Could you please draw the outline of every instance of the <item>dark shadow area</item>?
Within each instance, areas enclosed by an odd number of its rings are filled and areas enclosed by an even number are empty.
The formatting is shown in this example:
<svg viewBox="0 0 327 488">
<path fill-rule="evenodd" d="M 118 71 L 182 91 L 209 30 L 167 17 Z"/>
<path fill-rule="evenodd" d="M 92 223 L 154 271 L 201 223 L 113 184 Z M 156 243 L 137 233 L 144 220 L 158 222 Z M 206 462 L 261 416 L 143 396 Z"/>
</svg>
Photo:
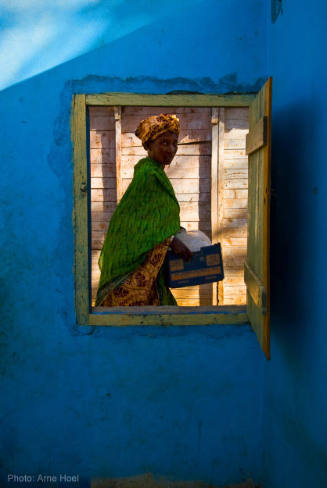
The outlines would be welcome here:
<svg viewBox="0 0 327 488">
<path fill-rule="evenodd" d="M 315 128 L 319 122 L 318 117 L 318 108 L 311 102 L 307 101 L 298 105 L 288 105 L 285 109 L 276 111 L 273 115 L 272 156 L 271 238 L 271 306 L 274 331 L 282 341 L 292 342 L 294 347 L 305 347 L 314 318 L 315 304 L 308 297 L 313 295 L 307 292 L 310 283 L 314 283 L 316 275 L 319 271 L 315 253 L 316 242 L 319 237 L 319 226 L 323 224 L 318 221 L 315 213 L 317 186 L 317 176 L 315 166 L 315 148 L 319 147 Z"/>
</svg>

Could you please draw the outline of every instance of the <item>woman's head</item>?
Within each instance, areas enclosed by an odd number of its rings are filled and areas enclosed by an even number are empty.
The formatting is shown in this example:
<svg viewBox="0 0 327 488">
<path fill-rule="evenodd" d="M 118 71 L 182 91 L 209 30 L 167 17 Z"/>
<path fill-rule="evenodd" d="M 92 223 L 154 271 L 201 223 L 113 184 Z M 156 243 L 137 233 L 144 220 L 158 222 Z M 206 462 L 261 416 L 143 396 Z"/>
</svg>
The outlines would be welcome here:
<svg viewBox="0 0 327 488">
<path fill-rule="evenodd" d="M 177 151 L 178 141 L 178 135 L 175 133 L 170 131 L 166 131 L 155 139 L 148 142 L 147 149 L 149 157 L 150 157 L 158 162 L 163 166 L 171 163 Z"/>
<path fill-rule="evenodd" d="M 164 166 L 166 164 L 170 164 L 177 151 L 177 145 L 180 128 L 179 120 L 175 115 L 165 114 L 160 114 L 160 115 L 148 117 L 147 119 L 141 121 L 136 130 L 135 135 L 141 139 L 143 147 L 148 151 L 148 155 Z"/>
</svg>

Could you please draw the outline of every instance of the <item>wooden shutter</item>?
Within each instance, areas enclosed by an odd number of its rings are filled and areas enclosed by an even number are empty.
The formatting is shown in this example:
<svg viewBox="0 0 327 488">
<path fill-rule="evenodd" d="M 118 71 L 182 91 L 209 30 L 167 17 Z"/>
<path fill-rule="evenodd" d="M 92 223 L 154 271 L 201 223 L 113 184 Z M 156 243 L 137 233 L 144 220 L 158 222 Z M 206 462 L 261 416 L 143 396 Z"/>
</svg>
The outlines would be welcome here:
<svg viewBox="0 0 327 488">
<path fill-rule="evenodd" d="M 269 265 L 269 219 L 270 197 L 270 163 L 271 141 L 271 106 L 272 80 L 270 77 L 249 107 L 249 131 L 246 142 L 246 151 L 249 156 L 248 161 L 249 166 L 248 181 L 248 227 L 247 256 L 244 271 L 244 278 L 247 289 L 247 311 L 250 323 L 267 358 L 270 359 L 270 336 L 269 332 L 270 310 Z"/>
</svg>

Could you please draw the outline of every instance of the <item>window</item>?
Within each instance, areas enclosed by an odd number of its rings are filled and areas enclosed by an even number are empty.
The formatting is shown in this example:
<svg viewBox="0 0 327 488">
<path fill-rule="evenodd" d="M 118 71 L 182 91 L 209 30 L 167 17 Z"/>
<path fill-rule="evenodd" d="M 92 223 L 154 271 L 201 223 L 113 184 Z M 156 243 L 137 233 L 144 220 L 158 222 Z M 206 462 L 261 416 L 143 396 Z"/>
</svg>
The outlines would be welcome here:
<svg viewBox="0 0 327 488">
<path fill-rule="evenodd" d="M 260 329 L 260 316 L 267 316 L 267 289 L 255 272 L 263 270 L 261 263 L 258 269 L 252 258 L 251 250 L 247 248 L 247 228 L 254 233 L 254 241 L 258 249 L 261 229 L 257 217 L 250 214 L 260 204 L 261 193 L 256 193 L 260 185 L 262 174 L 249 172 L 249 202 L 250 218 L 247 222 L 247 157 L 245 153 L 245 143 L 254 152 L 248 159 L 257 161 L 266 150 L 266 142 L 268 131 L 267 119 L 249 114 L 253 128 L 245 141 L 248 125 L 248 106 L 261 108 L 260 101 L 267 91 L 265 86 L 257 97 L 253 95 L 157 95 L 123 94 L 74 95 L 72 117 L 72 135 L 74 159 L 74 198 L 76 311 L 78 325 L 205 325 L 218 323 L 229 324 L 247 323 L 250 317 L 245 305 L 262 309 L 255 316 L 259 340 L 266 340 Z M 93 303 L 98 277 L 97 261 L 109 219 L 132 177 L 133 166 L 145 153 L 140 143 L 135 140 L 133 134 L 137 124 L 142 118 L 161 111 L 176 113 L 181 120 L 181 133 L 179 147 L 174 163 L 167 171 L 181 205 L 181 225 L 189 229 L 199 228 L 212 237 L 213 242 L 224 241 L 223 250 L 225 269 L 225 280 L 219 286 L 208 284 L 192 289 L 174 289 L 179 307 L 148 307 L 94 308 Z M 180 172 L 178 164 L 179 160 L 186 164 L 188 178 Z M 243 267 L 245 263 L 247 294 L 243 278 Z M 251 187 L 256 195 L 251 198 Z M 260 137 L 265 139 L 260 147 Z"/>
</svg>

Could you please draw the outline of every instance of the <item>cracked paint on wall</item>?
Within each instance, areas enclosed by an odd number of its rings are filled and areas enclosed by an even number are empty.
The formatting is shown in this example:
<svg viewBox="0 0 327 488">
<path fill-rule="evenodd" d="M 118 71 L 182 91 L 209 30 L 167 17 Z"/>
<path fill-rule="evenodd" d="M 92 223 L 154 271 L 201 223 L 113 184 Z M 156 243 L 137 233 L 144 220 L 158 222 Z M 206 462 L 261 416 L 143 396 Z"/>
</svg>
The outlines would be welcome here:
<svg viewBox="0 0 327 488">
<path fill-rule="evenodd" d="M 283 0 L 271 0 L 271 19 L 272 23 L 275 23 L 277 20 L 279 16 L 283 14 Z"/>
</svg>

